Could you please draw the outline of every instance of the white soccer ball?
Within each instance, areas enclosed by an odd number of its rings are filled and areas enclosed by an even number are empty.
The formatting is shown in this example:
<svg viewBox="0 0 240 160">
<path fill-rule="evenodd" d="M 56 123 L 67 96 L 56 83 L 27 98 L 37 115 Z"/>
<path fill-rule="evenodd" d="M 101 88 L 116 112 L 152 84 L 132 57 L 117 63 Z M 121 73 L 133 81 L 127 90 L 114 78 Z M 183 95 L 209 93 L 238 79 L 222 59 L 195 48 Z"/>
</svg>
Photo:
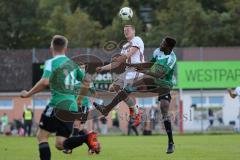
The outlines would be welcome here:
<svg viewBox="0 0 240 160">
<path fill-rule="evenodd" d="M 128 7 L 124 7 L 120 9 L 122 10 L 119 11 L 119 15 L 122 20 L 130 20 L 133 16 L 133 12 L 131 8 Z"/>
</svg>

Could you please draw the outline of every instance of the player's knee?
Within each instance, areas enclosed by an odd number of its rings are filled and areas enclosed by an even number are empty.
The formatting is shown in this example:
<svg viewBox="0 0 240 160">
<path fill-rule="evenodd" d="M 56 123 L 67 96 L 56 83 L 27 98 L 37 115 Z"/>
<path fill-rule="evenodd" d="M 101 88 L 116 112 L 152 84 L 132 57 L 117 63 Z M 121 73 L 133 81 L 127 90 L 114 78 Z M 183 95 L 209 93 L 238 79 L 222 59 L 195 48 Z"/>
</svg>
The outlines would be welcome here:
<svg viewBox="0 0 240 160">
<path fill-rule="evenodd" d="M 77 120 L 75 120 L 73 124 L 73 127 L 76 128 L 80 128 L 81 124 L 81 121 Z"/>
<path fill-rule="evenodd" d="M 110 84 L 109 91 L 112 92 L 116 92 L 120 90 L 120 86 L 116 85 L 117 84 L 112 84 L 111 86 Z"/>
<path fill-rule="evenodd" d="M 134 99 L 132 97 L 128 97 L 128 98 L 124 100 L 125 102 L 129 107 L 134 106 L 136 105 L 134 104 L 136 104 Z"/>
<path fill-rule="evenodd" d="M 48 137 L 47 137 L 40 132 L 39 133 L 38 131 L 36 136 L 39 143 L 47 142 L 48 141 Z"/>
<path fill-rule="evenodd" d="M 168 100 L 163 99 L 161 100 L 160 101 L 160 107 L 161 111 L 166 112 L 168 112 L 169 106 L 170 104 Z"/>
<path fill-rule="evenodd" d="M 36 137 L 39 142 L 40 142 L 41 138 L 41 136 L 39 132 L 37 132 Z"/>
<path fill-rule="evenodd" d="M 165 121 L 169 121 L 170 119 L 170 115 L 169 117 L 168 113 L 162 113 L 162 120 Z"/>
<path fill-rule="evenodd" d="M 63 144 L 63 142 L 61 141 L 56 141 L 55 143 L 55 147 L 59 150 L 63 150 L 64 149 Z"/>
</svg>

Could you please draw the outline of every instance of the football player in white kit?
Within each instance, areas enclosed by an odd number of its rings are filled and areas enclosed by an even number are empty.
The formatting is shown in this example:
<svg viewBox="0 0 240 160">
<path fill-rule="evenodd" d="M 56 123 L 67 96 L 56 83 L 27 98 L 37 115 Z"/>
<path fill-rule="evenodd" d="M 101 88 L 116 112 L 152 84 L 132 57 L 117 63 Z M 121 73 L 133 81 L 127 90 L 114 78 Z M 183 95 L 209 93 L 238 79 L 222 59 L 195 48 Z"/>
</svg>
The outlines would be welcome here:
<svg viewBox="0 0 240 160">
<path fill-rule="evenodd" d="M 240 96 L 240 85 L 238 88 L 237 86 L 235 90 L 228 89 L 228 91 L 229 95 L 233 98 L 237 98 L 235 97 Z"/>
<path fill-rule="evenodd" d="M 124 45 L 123 45 L 120 56 L 116 57 L 113 58 L 112 63 L 109 64 L 101 67 L 97 67 L 96 70 L 98 72 L 109 71 L 115 68 L 119 67 L 119 66 L 122 62 L 131 63 L 129 64 L 139 63 L 143 63 L 144 61 L 144 44 L 141 38 L 137 36 L 135 36 L 135 27 L 131 25 L 125 25 L 124 28 L 124 34 L 128 42 Z M 132 84 L 135 81 L 141 79 L 142 75 L 144 74 L 135 71 L 135 68 L 130 67 L 126 67 L 125 72 L 118 76 L 118 78 L 114 80 L 114 82 L 110 85 L 109 90 L 112 92 L 117 92 L 121 89 L 127 86 Z M 135 101 L 132 96 L 131 98 L 130 95 L 125 101 L 129 108 L 133 108 L 136 115 L 138 114 L 138 109 L 136 106 Z M 104 115 L 107 116 L 108 112 Z"/>
<path fill-rule="evenodd" d="M 236 87 L 235 90 L 229 89 L 228 88 L 228 92 L 231 98 L 236 98 L 238 96 L 240 100 L 240 86 L 238 87 Z M 239 112 L 238 116 L 239 122 L 239 132 L 240 130 L 240 109 L 239 107 Z"/>
</svg>

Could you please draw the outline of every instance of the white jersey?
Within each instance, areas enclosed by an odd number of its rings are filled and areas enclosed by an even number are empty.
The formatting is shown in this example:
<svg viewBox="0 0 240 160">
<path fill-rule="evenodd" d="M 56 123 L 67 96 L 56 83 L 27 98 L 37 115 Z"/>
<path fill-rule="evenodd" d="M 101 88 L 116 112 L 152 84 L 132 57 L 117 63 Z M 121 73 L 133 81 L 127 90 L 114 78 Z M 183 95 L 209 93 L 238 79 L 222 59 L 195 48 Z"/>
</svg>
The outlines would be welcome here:
<svg viewBox="0 0 240 160">
<path fill-rule="evenodd" d="M 137 36 L 135 36 L 132 40 L 128 42 L 124 45 L 123 46 L 121 52 L 121 54 L 126 55 L 129 51 L 131 47 L 136 47 L 139 49 L 130 57 L 132 58 L 128 58 L 130 59 L 126 61 L 129 63 L 140 63 L 144 62 L 144 44 L 141 38 Z"/>
<path fill-rule="evenodd" d="M 121 52 L 121 54 L 126 55 L 129 51 L 131 47 L 135 47 L 139 49 L 125 62 L 133 64 L 136 63 L 141 63 L 145 62 L 144 57 L 144 44 L 141 38 L 137 36 L 135 36 L 135 37 L 124 45 L 123 46 Z M 135 70 L 131 68 L 126 68 L 126 79 L 133 79 L 137 77 L 142 76 L 143 74 L 132 70 Z"/>
<path fill-rule="evenodd" d="M 234 90 L 234 94 L 237 94 L 235 95 L 240 96 L 240 87 L 238 87 Z"/>
</svg>

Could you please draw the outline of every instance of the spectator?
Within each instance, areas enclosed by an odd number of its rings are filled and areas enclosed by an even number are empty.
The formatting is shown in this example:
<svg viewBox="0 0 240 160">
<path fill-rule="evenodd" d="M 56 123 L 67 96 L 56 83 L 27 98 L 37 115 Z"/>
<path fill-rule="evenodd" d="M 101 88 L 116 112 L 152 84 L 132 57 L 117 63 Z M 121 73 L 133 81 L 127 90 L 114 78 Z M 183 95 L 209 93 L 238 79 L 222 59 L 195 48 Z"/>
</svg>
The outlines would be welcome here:
<svg viewBox="0 0 240 160">
<path fill-rule="evenodd" d="M 105 135 L 108 133 L 107 120 L 105 117 L 103 117 L 100 119 L 101 123 L 101 132 L 104 136 Z"/>
<path fill-rule="evenodd" d="M 156 113 L 157 115 L 156 109 L 152 106 L 149 112 L 150 118 L 151 130 L 155 130 L 156 120 L 157 116 Z"/>
<path fill-rule="evenodd" d="M 212 109 L 210 107 L 208 111 L 209 119 L 210 126 L 212 126 L 214 122 L 214 114 Z"/>
<path fill-rule="evenodd" d="M 116 110 L 112 110 L 111 113 L 111 118 L 113 127 L 119 128 L 119 124 L 118 115 Z"/>
<path fill-rule="evenodd" d="M 33 113 L 29 106 L 24 110 L 23 114 L 24 124 L 24 129 L 25 133 L 24 131 L 24 136 L 25 136 L 27 132 L 28 136 L 31 136 L 32 123 L 33 117 Z"/>
<path fill-rule="evenodd" d="M 95 109 L 94 111 L 93 109 L 92 115 L 93 119 L 93 123 L 92 130 L 93 130 L 97 129 L 95 130 L 100 131 L 99 122 L 99 118 L 98 120 L 99 115 L 98 111 Z"/>
<path fill-rule="evenodd" d="M 131 133 L 131 130 L 133 130 L 138 137 L 139 134 L 137 128 L 138 126 L 141 122 L 141 116 L 140 114 L 136 115 L 134 112 L 134 109 L 133 108 L 129 108 L 130 114 L 129 114 L 128 129 L 128 135 L 132 134 Z"/>
<path fill-rule="evenodd" d="M 221 110 L 216 113 L 217 115 L 217 119 L 220 125 L 221 125 L 225 124 L 223 122 L 222 114 L 222 111 Z"/>
<path fill-rule="evenodd" d="M 1 118 L 1 133 L 5 134 L 5 128 L 8 124 L 8 117 L 6 113 L 3 113 L 3 116 Z"/>
</svg>

